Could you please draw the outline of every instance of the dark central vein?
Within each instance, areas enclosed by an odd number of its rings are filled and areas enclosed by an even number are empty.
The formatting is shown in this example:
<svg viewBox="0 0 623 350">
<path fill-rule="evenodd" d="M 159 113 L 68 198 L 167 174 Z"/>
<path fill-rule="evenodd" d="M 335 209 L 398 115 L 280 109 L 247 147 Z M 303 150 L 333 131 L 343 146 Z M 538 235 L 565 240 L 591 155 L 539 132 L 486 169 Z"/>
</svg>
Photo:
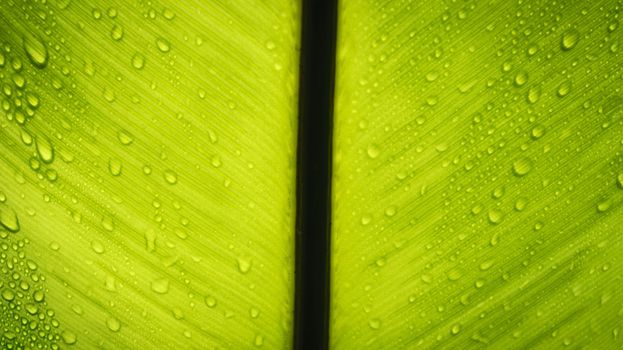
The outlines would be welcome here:
<svg viewBox="0 0 623 350">
<path fill-rule="evenodd" d="M 294 318 L 294 350 L 322 350 L 328 348 L 329 336 L 330 260 L 331 182 L 333 109 L 336 33 L 337 29 L 337 0 L 303 0 L 299 93 L 299 109 L 297 175 L 296 263 L 295 313 Z"/>
</svg>

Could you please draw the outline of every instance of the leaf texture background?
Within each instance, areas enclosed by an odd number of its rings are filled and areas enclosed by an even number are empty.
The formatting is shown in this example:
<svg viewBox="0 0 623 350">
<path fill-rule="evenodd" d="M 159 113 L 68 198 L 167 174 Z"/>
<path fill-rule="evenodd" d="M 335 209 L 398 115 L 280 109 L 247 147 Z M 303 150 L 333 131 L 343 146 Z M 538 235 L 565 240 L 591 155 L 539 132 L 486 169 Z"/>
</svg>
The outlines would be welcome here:
<svg viewBox="0 0 623 350">
<path fill-rule="evenodd" d="M 333 254 L 331 339 L 332 349 L 556 349 L 560 348 L 613 349 L 622 347 L 623 296 L 619 291 L 622 277 L 623 242 L 621 238 L 623 187 L 623 114 L 620 1 L 342 1 L 340 5 L 338 48 L 333 195 Z"/>
<path fill-rule="evenodd" d="M 74 345 L 78 348 L 135 349 L 173 348 L 200 349 L 286 348 L 290 347 L 293 291 L 293 222 L 299 3 L 288 1 L 32 1 L 10 0 L 0 2 L 0 77 L 2 81 L 0 133 L 0 252 L 2 304 L 0 348 L 38 347 L 53 348 Z"/>
</svg>

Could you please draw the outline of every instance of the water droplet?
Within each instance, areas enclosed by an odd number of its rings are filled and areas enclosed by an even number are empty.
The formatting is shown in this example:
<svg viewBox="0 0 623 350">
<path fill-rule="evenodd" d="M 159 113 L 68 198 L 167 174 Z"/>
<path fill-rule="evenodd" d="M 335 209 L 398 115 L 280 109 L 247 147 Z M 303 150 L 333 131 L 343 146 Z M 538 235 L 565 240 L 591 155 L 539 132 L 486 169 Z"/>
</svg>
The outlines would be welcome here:
<svg viewBox="0 0 623 350">
<path fill-rule="evenodd" d="M 102 227 L 107 231 L 111 232 L 113 231 L 115 227 L 113 219 L 110 217 L 103 217 L 102 221 L 101 222 Z"/>
<path fill-rule="evenodd" d="M 258 317 L 259 317 L 260 312 L 259 311 L 257 308 L 252 307 L 251 309 L 250 307 L 249 313 L 250 317 L 254 319 Z"/>
<path fill-rule="evenodd" d="M 527 199 L 525 198 L 520 198 L 515 202 L 514 209 L 518 211 L 523 211 L 525 208 L 527 204 Z"/>
<path fill-rule="evenodd" d="M 380 328 L 381 326 L 381 320 L 377 318 L 372 318 L 374 319 L 369 320 L 368 324 L 371 329 L 376 330 Z"/>
<path fill-rule="evenodd" d="M 270 40 L 266 42 L 266 45 L 265 45 L 268 50 L 274 50 L 276 48 L 276 44 L 272 41 L 271 42 Z"/>
<path fill-rule="evenodd" d="M 171 9 L 165 8 L 162 13 L 164 18 L 168 20 L 171 20 L 175 18 L 175 14 Z"/>
<path fill-rule="evenodd" d="M 518 87 L 523 86 L 528 80 L 528 73 L 524 71 L 519 71 L 516 75 L 514 80 L 514 84 Z"/>
<path fill-rule="evenodd" d="M 619 188 L 623 189 L 623 173 L 619 173 L 621 174 L 618 174 L 617 179 L 617 183 L 619 187 Z"/>
<path fill-rule="evenodd" d="M 368 214 L 364 214 L 361 218 L 361 220 L 360 221 L 363 226 L 368 225 L 372 220 L 372 216 Z"/>
<path fill-rule="evenodd" d="M 422 274 L 421 276 L 421 280 L 425 283 L 430 284 L 432 281 L 432 277 L 430 275 L 426 274 Z"/>
<path fill-rule="evenodd" d="M 254 344 L 256 347 L 260 347 L 263 346 L 264 342 L 264 339 L 262 335 L 256 335 L 254 342 Z"/>
<path fill-rule="evenodd" d="M 119 176 L 122 172 L 122 164 L 120 160 L 116 158 L 111 158 L 109 161 L 108 168 L 111 175 L 115 176 Z"/>
<path fill-rule="evenodd" d="M 117 41 L 121 40 L 124 34 L 124 31 L 122 26 L 116 24 L 114 25 L 113 26 L 111 32 L 111 38 L 116 41 Z"/>
<path fill-rule="evenodd" d="M 559 85 L 557 92 L 557 94 L 559 97 L 563 97 L 567 95 L 571 90 L 571 83 L 570 83 L 566 81 Z"/>
<path fill-rule="evenodd" d="M 101 254 L 105 252 L 105 249 L 101 241 L 97 240 L 93 240 L 92 242 L 91 240 L 91 247 L 94 252 L 98 254 Z"/>
<path fill-rule="evenodd" d="M 530 172 L 532 168 L 532 164 L 530 160 L 526 158 L 522 158 L 517 160 L 513 163 L 513 173 L 517 176 L 523 176 Z"/>
<path fill-rule="evenodd" d="M 217 300 L 212 296 L 206 296 L 205 298 L 205 302 L 208 307 L 210 308 L 214 308 L 217 304 Z"/>
<path fill-rule="evenodd" d="M 0 293 L 2 296 L 6 301 L 10 301 L 14 300 L 15 296 L 15 294 L 12 290 L 7 288 L 8 289 L 5 289 Z"/>
<path fill-rule="evenodd" d="M 251 268 L 252 264 L 252 263 L 251 259 L 240 257 L 237 260 L 238 264 L 238 268 L 241 273 L 245 274 L 249 272 Z"/>
<path fill-rule="evenodd" d="M 177 174 L 173 171 L 169 169 L 166 169 L 163 174 L 165 181 L 169 184 L 173 185 L 177 183 L 178 179 L 177 178 Z"/>
<path fill-rule="evenodd" d="M 12 208 L 5 204 L 0 202 L 0 223 L 2 227 L 10 232 L 16 233 L 20 231 L 20 226 L 18 218 L 16 212 Z"/>
<path fill-rule="evenodd" d="M 75 344 L 77 341 L 77 335 L 70 331 L 63 331 L 61 334 L 61 336 L 64 342 L 69 345 Z"/>
<path fill-rule="evenodd" d="M 157 39 L 156 40 L 156 44 L 158 48 L 161 52 L 165 53 L 170 51 L 170 42 L 163 38 L 159 38 Z"/>
<path fill-rule="evenodd" d="M 131 62 L 133 67 L 140 70 L 141 69 L 144 67 L 145 63 L 145 58 L 142 54 L 138 53 L 135 53 L 132 58 Z"/>
<path fill-rule="evenodd" d="M 34 301 L 39 303 L 43 301 L 45 298 L 45 294 L 42 290 L 38 290 L 33 293 L 33 297 Z"/>
<path fill-rule="evenodd" d="M 164 294 L 168 293 L 169 289 L 169 280 L 165 278 L 161 278 L 155 280 L 151 282 L 151 290 L 159 294 Z"/>
<path fill-rule="evenodd" d="M 534 86 L 530 88 L 527 94 L 527 101 L 532 104 L 536 103 L 539 99 L 541 94 L 541 91 L 540 87 L 536 87 Z"/>
<path fill-rule="evenodd" d="M 211 161 L 211 165 L 216 168 L 219 168 L 222 164 L 222 162 L 220 156 L 216 155 L 212 157 Z"/>
<path fill-rule="evenodd" d="M 603 200 L 597 204 L 597 211 L 601 213 L 606 212 L 610 207 L 610 201 L 608 200 Z"/>
<path fill-rule="evenodd" d="M 47 49 L 45 45 L 41 39 L 35 35 L 28 34 L 24 37 L 23 42 L 24 49 L 30 61 L 35 67 L 40 68 L 45 68 L 48 62 L 48 54 Z"/>
<path fill-rule="evenodd" d="M 462 276 L 462 274 L 460 270 L 456 269 L 452 269 L 447 272 L 447 276 L 450 281 L 454 281 L 459 280 Z"/>
<path fill-rule="evenodd" d="M 451 329 L 451 334 L 454 335 L 460 334 L 459 333 L 461 329 L 461 326 L 458 324 L 454 324 Z"/>
<path fill-rule="evenodd" d="M 113 317 L 111 317 L 106 320 L 106 324 L 110 331 L 114 332 L 118 332 L 120 329 L 121 328 L 121 324 L 119 320 Z"/>
<path fill-rule="evenodd" d="M 500 210 L 496 209 L 490 209 L 488 213 L 488 218 L 490 223 L 494 224 L 498 224 L 502 221 L 503 217 L 503 213 Z"/>
<path fill-rule="evenodd" d="M 129 145 L 133 143 L 134 139 L 133 135 L 126 130 L 121 130 L 117 133 L 117 137 L 121 144 L 125 145 Z"/>
<path fill-rule="evenodd" d="M 43 162 L 49 164 L 53 162 L 54 158 L 54 148 L 51 142 L 48 138 L 44 137 L 36 137 L 36 146 L 37 152 L 39 156 Z"/>
<path fill-rule="evenodd" d="M 493 260 L 487 260 L 483 262 L 479 265 L 480 270 L 485 271 L 490 269 L 493 265 Z"/>
<path fill-rule="evenodd" d="M 389 206 L 385 211 L 385 215 L 388 217 L 392 217 L 396 215 L 397 211 L 397 208 L 394 206 Z"/>
<path fill-rule="evenodd" d="M 574 29 L 571 29 L 566 31 L 562 34 L 561 41 L 561 48 L 564 52 L 570 50 L 575 47 L 578 41 L 579 41 L 580 35 L 578 31 Z"/>
<path fill-rule="evenodd" d="M 533 139 L 537 139 L 541 138 L 544 134 L 545 132 L 545 128 L 541 125 L 537 125 L 535 126 L 534 126 L 531 132 L 531 136 Z"/>
<path fill-rule="evenodd" d="M 386 260 L 383 256 L 383 258 L 380 258 L 376 260 L 375 264 L 379 267 L 381 267 L 385 266 L 386 262 Z"/>
<path fill-rule="evenodd" d="M 380 151 L 379 147 L 375 144 L 370 144 L 367 148 L 367 153 L 369 157 L 373 159 L 378 157 L 380 153 Z"/>
</svg>

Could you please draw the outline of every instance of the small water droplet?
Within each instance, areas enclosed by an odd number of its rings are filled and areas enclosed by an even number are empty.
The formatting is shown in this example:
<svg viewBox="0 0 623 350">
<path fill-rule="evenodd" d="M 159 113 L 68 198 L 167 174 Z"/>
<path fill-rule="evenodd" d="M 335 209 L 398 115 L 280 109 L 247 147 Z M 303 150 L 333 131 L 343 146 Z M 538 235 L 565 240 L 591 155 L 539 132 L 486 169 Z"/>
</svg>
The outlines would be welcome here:
<svg viewBox="0 0 623 350">
<path fill-rule="evenodd" d="M 541 90 L 540 87 L 538 87 L 534 86 L 530 88 L 527 94 L 527 101 L 532 104 L 536 103 L 539 99 L 541 94 Z"/>
<path fill-rule="evenodd" d="M 557 95 L 560 97 L 565 97 L 571 90 L 571 83 L 566 81 L 559 85 L 557 92 Z"/>
<path fill-rule="evenodd" d="M 252 260 L 248 258 L 240 257 L 237 259 L 238 267 L 239 271 L 244 274 L 248 273 L 250 270 L 252 266 Z"/>
<path fill-rule="evenodd" d="M 459 324 L 454 324 L 451 329 L 451 333 L 452 335 L 456 335 L 460 333 L 461 327 Z"/>
<path fill-rule="evenodd" d="M 205 298 L 205 302 L 208 307 L 210 308 L 214 308 L 217 304 L 217 300 L 212 296 L 206 296 Z"/>
<path fill-rule="evenodd" d="M 610 201 L 608 200 L 603 200 L 597 204 L 597 211 L 601 213 L 608 211 L 608 210 L 610 207 Z"/>
<path fill-rule="evenodd" d="M 374 330 L 378 330 L 381 326 L 381 320 L 377 318 L 370 319 L 368 323 L 370 328 Z"/>
<path fill-rule="evenodd" d="M 169 280 L 165 278 L 161 278 L 155 280 L 151 282 L 151 290 L 159 294 L 164 294 L 168 293 L 169 289 Z"/>
<path fill-rule="evenodd" d="M 503 217 L 503 213 L 500 210 L 496 209 L 490 209 L 488 213 L 488 218 L 490 223 L 494 224 L 498 224 L 502 221 Z"/>
<path fill-rule="evenodd" d="M 158 48 L 161 52 L 166 53 L 170 51 L 170 45 L 169 41 L 163 38 L 160 38 L 156 39 L 156 44 Z"/>
<path fill-rule="evenodd" d="M 109 161 L 108 167 L 110 174 L 114 176 L 117 176 L 121 175 L 122 171 L 122 164 L 120 160 L 116 158 L 111 158 Z"/>
<path fill-rule="evenodd" d="M 513 163 L 513 173 L 517 176 L 522 177 L 520 176 L 524 176 L 529 173 L 532 168 L 532 164 L 530 160 L 526 158 L 522 158 L 517 160 Z"/>
<path fill-rule="evenodd" d="M 75 344 L 77 342 L 77 338 L 76 334 L 70 331 L 69 331 L 66 330 L 61 333 L 61 336 L 64 342 L 69 345 Z"/>
<path fill-rule="evenodd" d="M 397 210 L 396 206 L 390 206 L 385 209 L 385 215 L 388 217 L 392 217 L 396 215 L 397 211 Z"/>
<path fill-rule="evenodd" d="M 623 173 L 619 173 L 621 174 L 618 174 L 617 179 L 617 184 L 619 187 L 619 188 L 623 189 Z"/>
<path fill-rule="evenodd" d="M 490 269 L 493 265 L 493 260 L 487 260 L 483 262 L 479 265 L 480 270 L 485 271 Z"/>
<path fill-rule="evenodd" d="M 126 146 L 132 144 L 134 140 L 134 138 L 132 134 L 126 130 L 121 130 L 117 132 L 117 137 L 121 144 L 126 145 Z"/>
<path fill-rule="evenodd" d="M 534 126 L 531 132 L 531 136 L 533 139 L 537 139 L 541 138 L 544 134 L 545 132 L 545 128 L 541 125 L 537 125 L 535 126 Z"/>
<path fill-rule="evenodd" d="M 144 67 L 145 63 L 145 57 L 141 54 L 139 53 L 135 53 L 132 58 L 131 63 L 134 68 L 140 70 Z"/>
<path fill-rule="evenodd" d="M 101 254 L 105 252 L 105 249 L 101 241 L 97 240 L 93 240 L 92 242 L 91 240 L 91 247 L 94 252 L 98 254 Z"/>
<path fill-rule="evenodd" d="M 169 169 L 166 169 L 163 174 L 165 181 L 169 184 L 173 185 L 177 183 L 178 179 L 177 178 L 177 174 L 173 171 Z"/>
<path fill-rule="evenodd" d="M 121 324 L 119 320 L 113 317 L 111 317 L 106 320 L 106 324 L 110 331 L 114 332 L 118 332 L 120 329 L 121 328 Z"/>
<path fill-rule="evenodd" d="M 263 346 L 264 342 L 264 339 L 262 335 L 256 335 L 254 342 L 254 344 L 256 347 L 260 347 Z"/>
<path fill-rule="evenodd" d="M 516 75 L 514 80 L 514 84 L 518 87 L 525 85 L 528 80 L 528 73 L 524 71 L 519 71 Z"/>
<path fill-rule="evenodd" d="M 124 31 L 122 26 L 116 24 L 112 26 L 111 33 L 111 38 L 116 41 L 118 41 L 122 39 L 124 34 Z"/>
<path fill-rule="evenodd" d="M 370 158 L 374 159 L 378 157 L 380 153 L 380 151 L 379 147 L 375 144 L 370 144 L 367 148 L 367 154 Z"/>
<path fill-rule="evenodd" d="M 107 217 L 103 217 L 101 223 L 102 227 L 107 231 L 111 232 L 113 231 L 115 227 L 114 223 L 113 218 L 105 216 Z"/>
</svg>

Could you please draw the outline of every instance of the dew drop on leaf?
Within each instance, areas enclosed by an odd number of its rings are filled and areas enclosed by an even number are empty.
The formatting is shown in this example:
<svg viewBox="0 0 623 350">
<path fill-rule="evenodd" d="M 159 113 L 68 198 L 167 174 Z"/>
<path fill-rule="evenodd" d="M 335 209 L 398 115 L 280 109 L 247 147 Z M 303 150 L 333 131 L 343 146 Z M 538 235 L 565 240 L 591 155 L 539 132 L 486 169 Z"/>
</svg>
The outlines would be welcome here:
<svg viewBox="0 0 623 350">
<path fill-rule="evenodd" d="M 113 317 L 111 317 L 106 320 L 106 324 L 109 330 L 113 332 L 117 332 L 120 330 L 121 326 L 121 324 L 119 320 Z"/>
<path fill-rule="evenodd" d="M 40 68 L 45 68 L 48 62 L 48 54 L 47 49 L 43 41 L 35 35 L 31 34 L 27 34 L 23 39 L 24 45 L 24 49 L 30 61 L 35 67 Z"/>
<path fill-rule="evenodd" d="M 379 147 L 375 144 L 370 144 L 367 148 L 367 154 L 370 158 L 374 159 L 378 157 L 380 153 L 380 151 Z"/>
<path fill-rule="evenodd" d="M 532 164 L 530 160 L 526 158 L 522 158 L 515 161 L 514 160 L 513 167 L 513 172 L 515 175 L 520 177 L 525 175 L 529 173 L 532 168 Z"/>
<path fill-rule="evenodd" d="M 164 294 L 168 293 L 169 289 L 169 280 L 165 278 L 160 278 L 162 279 L 157 279 L 151 282 L 151 290 L 159 294 Z"/>
<path fill-rule="evenodd" d="M 0 202 L 0 226 L 9 231 L 14 233 L 19 232 L 20 228 L 19 221 L 17 215 L 13 209 L 4 203 Z"/>
<path fill-rule="evenodd" d="M 139 70 L 143 68 L 145 64 L 145 57 L 140 53 L 135 53 L 133 56 L 131 61 L 132 65 L 134 68 Z"/>
<path fill-rule="evenodd" d="M 500 210 L 496 209 L 490 209 L 488 213 L 488 219 L 491 224 L 498 224 L 502 221 L 503 217 L 503 213 Z"/>
<path fill-rule="evenodd" d="M 561 41 L 561 48 L 564 52 L 570 50 L 575 47 L 579 39 L 580 35 L 578 31 L 574 29 L 571 29 L 566 31 L 562 34 Z"/>
<path fill-rule="evenodd" d="M 54 158 L 54 148 L 50 140 L 45 137 L 38 137 L 36 140 L 36 146 L 37 152 L 39 156 L 43 162 L 49 164 L 53 162 Z"/>
</svg>

